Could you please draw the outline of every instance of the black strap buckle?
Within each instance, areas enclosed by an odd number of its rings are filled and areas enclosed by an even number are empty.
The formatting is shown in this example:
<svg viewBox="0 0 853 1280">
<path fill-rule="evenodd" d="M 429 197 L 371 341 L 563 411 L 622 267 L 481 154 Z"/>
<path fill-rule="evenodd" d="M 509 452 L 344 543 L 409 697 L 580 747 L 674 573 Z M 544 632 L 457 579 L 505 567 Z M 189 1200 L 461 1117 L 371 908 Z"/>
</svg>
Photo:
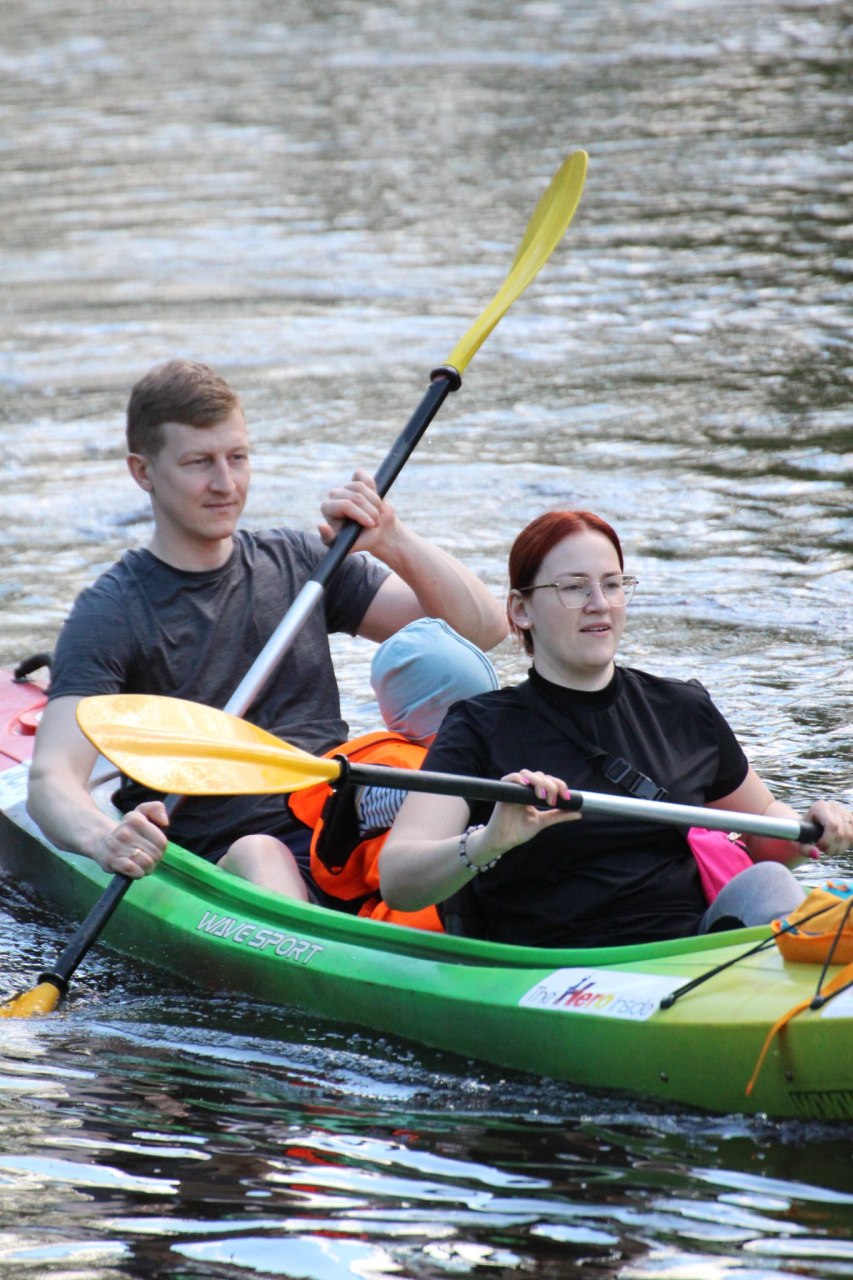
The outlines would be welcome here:
<svg viewBox="0 0 853 1280">
<path fill-rule="evenodd" d="M 660 787 L 650 779 L 623 759 L 618 757 L 611 757 L 603 771 L 606 778 L 637 798 L 656 801 L 666 800 L 668 793 L 665 788 Z"/>
</svg>

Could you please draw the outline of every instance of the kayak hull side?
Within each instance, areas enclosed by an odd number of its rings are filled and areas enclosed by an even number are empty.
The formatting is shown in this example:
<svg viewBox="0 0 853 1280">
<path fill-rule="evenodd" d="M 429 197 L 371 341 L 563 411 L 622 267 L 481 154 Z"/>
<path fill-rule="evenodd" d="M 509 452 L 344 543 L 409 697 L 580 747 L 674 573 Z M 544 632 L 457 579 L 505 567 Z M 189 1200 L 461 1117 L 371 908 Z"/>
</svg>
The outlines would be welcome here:
<svg viewBox="0 0 853 1280">
<path fill-rule="evenodd" d="M 651 1099 L 717 1111 L 822 1118 L 853 1118 L 853 1001 L 843 994 L 821 1011 L 803 1013 L 775 1040 L 751 1096 L 744 1091 L 769 1028 L 778 1017 L 815 990 L 817 969 L 784 962 L 775 947 L 743 960 L 682 997 L 668 1011 L 656 1008 L 661 985 L 669 991 L 747 950 L 768 931 L 754 930 L 634 947 L 550 951 L 493 944 L 406 929 L 276 898 L 171 845 L 158 871 L 133 885 L 104 934 L 104 942 L 118 951 L 208 987 L 374 1029 L 504 1067 L 548 1076 L 580 1087 L 623 1091 Z M 0 775 L 0 867 L 7 875 L 33 886 L 46 901 L 76 921 L 87 912 L 109 880 L 91 860 L 56 850 L 35 827 L 24 808 L 25 765 Z"/>
</svg>

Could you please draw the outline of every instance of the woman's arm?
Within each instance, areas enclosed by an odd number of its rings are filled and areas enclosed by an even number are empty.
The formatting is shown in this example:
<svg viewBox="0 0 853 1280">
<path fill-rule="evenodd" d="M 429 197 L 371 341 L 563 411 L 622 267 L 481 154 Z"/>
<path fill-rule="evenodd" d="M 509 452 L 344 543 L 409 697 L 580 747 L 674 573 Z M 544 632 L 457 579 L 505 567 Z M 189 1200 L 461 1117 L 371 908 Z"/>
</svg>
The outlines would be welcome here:
<svg viewBox="0 0 853 1280">
<path fill-rule="evenodd" d="M 709 807 L 734 810 L 745 813 L 802 820 L 801 815 L 784 803 L 776 799 L 750 766 L 743 783 L 731 794 L 709 803 Z M 837 802 L 820 800 L 814 803 L 805 816 L 821 824 L 824 830 L 816 846 L 823 852 L 832 855 L 843 854 L 853 843 L 853 813 Z M 746 847 L 753 861 L 773 861 L 788 863 L 797 859 L 814 857 L 811 846 L 765 837 L 750 835 L 745 838 Z"/>
<path fill-rule="evenodd" d="M 463 854 L 461 839 L 469 824 L 469 808 L 464 799 L 409 793 L 383 846 L 379 861 L 381 896 L 393 908 L 410 911 L 443 901 L 472 880 L 477 873 L 548 826 L 580 818 L 580 813 L 556 809 L 497 803 L 487 824 L 469 832 Z M 546 774 L 525 770 L 507 775 L 501 780 L 530 785 L 537 797 L 549 806 L 569 794 L 565 783 Z"/>
</svg>

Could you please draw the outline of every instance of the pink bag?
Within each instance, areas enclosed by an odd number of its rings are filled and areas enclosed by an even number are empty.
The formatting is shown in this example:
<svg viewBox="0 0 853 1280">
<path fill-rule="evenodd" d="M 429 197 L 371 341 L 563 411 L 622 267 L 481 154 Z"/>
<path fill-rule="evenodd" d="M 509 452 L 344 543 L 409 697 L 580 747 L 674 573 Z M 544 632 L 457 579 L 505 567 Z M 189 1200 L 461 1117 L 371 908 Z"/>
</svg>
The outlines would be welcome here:
<svg viewBox="0 0 853 1280">
<path fill-rule="evenodd" d="M 754 865 L 739 837 L 721 831 L 692 827 L 687 831 L 687 840 L 698 867 L 702 886 L 708 903 L 712 903 L 722 888 L 738 873 Z"/>
</svg>

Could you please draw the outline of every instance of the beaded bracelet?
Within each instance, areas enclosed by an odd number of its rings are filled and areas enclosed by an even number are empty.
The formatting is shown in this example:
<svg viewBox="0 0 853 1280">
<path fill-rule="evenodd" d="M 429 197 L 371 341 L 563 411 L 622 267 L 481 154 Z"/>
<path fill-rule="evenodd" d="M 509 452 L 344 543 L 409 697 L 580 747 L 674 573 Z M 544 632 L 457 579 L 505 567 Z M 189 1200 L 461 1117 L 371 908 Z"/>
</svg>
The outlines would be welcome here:
<svg viewBox="0 0 853 1280">
<path fill-rule="evenodd" d="M 471 861 L 467 853 L 467 844 L 469 836 L 474 832 L 483 828 L 484 823 L 479 825 L 470 826 L 461 834 L 459 844 L 459 856 L 467 868 L 473 871 L 477 874 L 482 874 L 495 866 L 500 859 L 497 857 L 483 865 L 478 865 Z"/>
</svg>

